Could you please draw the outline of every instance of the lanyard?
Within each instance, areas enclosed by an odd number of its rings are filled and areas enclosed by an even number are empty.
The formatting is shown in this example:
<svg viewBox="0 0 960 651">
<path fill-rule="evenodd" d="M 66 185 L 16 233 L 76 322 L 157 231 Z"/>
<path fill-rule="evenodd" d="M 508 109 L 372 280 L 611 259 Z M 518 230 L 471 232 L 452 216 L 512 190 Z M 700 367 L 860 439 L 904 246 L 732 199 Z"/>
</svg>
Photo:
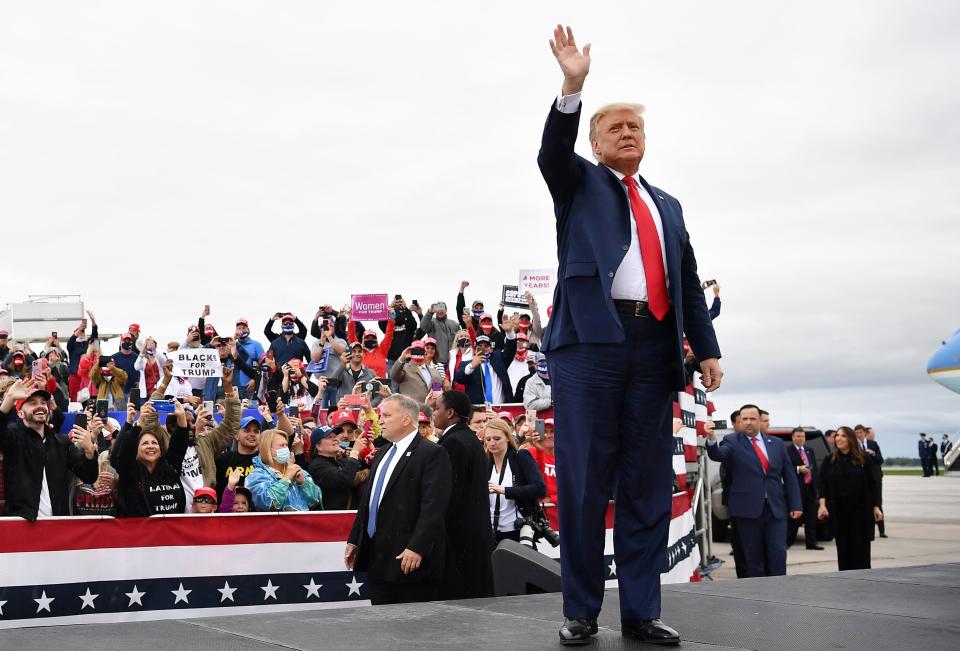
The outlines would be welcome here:
<svg viewBox="0 0 960 651">
<path fill-rule="evenodd" d="M 498 530 L 501 504 L 501 494 L 497 492 L 493 517 L 493 529 L 495 535 Z M 502 485 L 507 467 L 508 461 L 505 456 L 499 478 L 498 484 Z"/>
</svg>

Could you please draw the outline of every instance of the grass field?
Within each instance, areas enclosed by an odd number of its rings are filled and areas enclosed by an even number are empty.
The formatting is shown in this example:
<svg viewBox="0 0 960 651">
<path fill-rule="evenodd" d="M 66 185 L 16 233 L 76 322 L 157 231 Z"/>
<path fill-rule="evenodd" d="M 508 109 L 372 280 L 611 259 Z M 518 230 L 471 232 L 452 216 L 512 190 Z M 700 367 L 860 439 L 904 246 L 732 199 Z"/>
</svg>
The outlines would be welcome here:
<svg viewBox="0 0 960 651">
<path fill-rule="evenodd" d="M 922 476 L 922 468 L 895 468 L 893 469 L 884 469 L 883 474 L 886 476 L 890 475 L 911 476 Z"/>
</svg>

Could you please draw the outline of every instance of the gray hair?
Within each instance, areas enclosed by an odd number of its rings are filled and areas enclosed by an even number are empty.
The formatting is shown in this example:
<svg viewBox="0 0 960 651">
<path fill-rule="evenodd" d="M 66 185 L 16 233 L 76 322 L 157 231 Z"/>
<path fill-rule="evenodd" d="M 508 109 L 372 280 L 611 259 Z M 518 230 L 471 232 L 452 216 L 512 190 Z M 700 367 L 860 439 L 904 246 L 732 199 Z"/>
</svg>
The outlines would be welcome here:
<svg viewBox="0 0 960 651">
<path fill-rule="evenodd" d="M 410 397 L 399 394 L 393 394 L 381 401 L 381 405 L 385 402 L 394 402 L 403 411 L 407 412 L 414 424 L 418 424 L 420 408 L 418 403 Z"/>
</svg>

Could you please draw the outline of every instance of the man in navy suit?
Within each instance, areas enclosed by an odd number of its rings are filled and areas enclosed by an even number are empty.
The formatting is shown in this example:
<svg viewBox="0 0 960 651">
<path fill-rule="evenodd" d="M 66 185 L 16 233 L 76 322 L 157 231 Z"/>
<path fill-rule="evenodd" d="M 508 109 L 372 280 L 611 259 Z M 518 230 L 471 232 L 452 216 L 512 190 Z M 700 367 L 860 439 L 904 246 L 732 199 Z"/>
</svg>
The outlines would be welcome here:
<svg viewBox="0 0 960 651">
<path fill-rule="evenodd" d="M 508 368 L 516 353 L 517 341 L 515 331 L 518 319 L 503 319 L 504 344 L 501 350 L 493 349 L 490 337 L 482 334 L 476 338 L 475 345 L 476 352 L 472 360 L 460 364 L 454 375 L 454 381 L 463 384 L 472 404 L 500 404 L 512 401 L 513 391 L 508 372 Z"/>
<path fill-rule="evenodd" d="M 614 544 L 623 634 L 653 644 L 676 645 L 680 640 L 678 633 L 660 621 L 660 573 L 665 564 L 673 477 L 672 400 L 684 386 L 682 339 L 686 335 L 702 369 L 706 390 L 715 390 L 720 384 L 719 347 L 701 291 L 694 255 L 678 200 L 649 184 L 637 173 L 644 153 L 642 107 L 630 104 L 607 105 L 590 119 L 590 142 L 597 165 L 574 153 L 580 118 L 580 95 L 590 66 L 589 45 L 580 51 L 569 28 L 557 27 L 550 45 L 564 76 L 562 92 L 550 108 L 537 161 L 554 202 L 559 266 L 551 320 L 542 339 L 553 387 L 564 622 L 559 632 L 562 645 L 586 644 L 596 631 L 606 578 L 604 522 L 609 500 L 615 497 Z"/>
<path fill-rule="evenodd" d="M 728 504 L 730 515 L 735 520 L 746 560 L 748 577 L 786 575 L 786 561 L 787 516 L 796 520 L 803 514 L 797 474 L 780 439 L 761 434 L 759 430 L 760 409 L 754 405 L 744 405 L 740 410 L 740 431 L 724 438 L 721 444 L 717 444 L 715 431 L 708 432 L 706 452 L 712 460 L 728 464 L 733 473 Z M 763 565 L 766 557 L 768 573 Z"/>
</svg>

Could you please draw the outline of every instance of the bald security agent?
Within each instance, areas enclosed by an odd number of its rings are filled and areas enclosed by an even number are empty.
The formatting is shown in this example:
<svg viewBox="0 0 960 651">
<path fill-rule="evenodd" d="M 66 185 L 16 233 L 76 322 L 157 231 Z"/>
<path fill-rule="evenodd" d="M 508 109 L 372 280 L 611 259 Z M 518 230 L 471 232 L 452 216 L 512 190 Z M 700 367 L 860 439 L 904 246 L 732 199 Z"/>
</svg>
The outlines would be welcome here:
<svg viewBox="0 0 960 651">
<path fill-rule="evenodd" d="M 550 44 L 564 77 L 561 95 L 553 102 L 544 128 L 538 163 L 554 202 L 559 263 L 552 318 L 543 336 L 555 406 L 555 444 L 560 527 L 564 622 L 559 632 L 562 645 L 583 645 L 595 634 L 605 586 L 605 511 L 616 486 L 614 541 L 623 635 L 651 644 L 676 645 L 680 635 L 661 621 L 660 573 L 665 564 L 671 505 L 673 435 L 672 403 L 675 392 L 684 388 L 682 339 L 686 335 L 699 362 L 706 390 L 716 390 L 720 384 L 719 347 L 703 297 L 694 254 L 679 201 L 647 182 L 638 172 L 644 153 L 644 125 L 639 104 L 616 104 L 603 107 L 590 119 L 590 143 L 597 165 L 574 153 L 581 113 L 580 95 L 590 66 L 590 46 L 578 49 L 571 29 L 557 26 Z"/>
<path fill-rule="evenodd" d="M 371 468 L 371 473 L 361 496 L 355 521 L 346 546 L 344 559 L 347 570 L 367 571 L 369 597 L 373 605 L 429 601 L 438 598 L 444 574 L 446 549 L 445 516 L 451 490 L 451 466 L 446 450 L 421 436 L 418 430 L 419 405 L 408 397 L 396 394 L 385 399 L 381 404 L 380 420 L 383 438 L 387 441 L 378 451 Z"/>
</svg>

